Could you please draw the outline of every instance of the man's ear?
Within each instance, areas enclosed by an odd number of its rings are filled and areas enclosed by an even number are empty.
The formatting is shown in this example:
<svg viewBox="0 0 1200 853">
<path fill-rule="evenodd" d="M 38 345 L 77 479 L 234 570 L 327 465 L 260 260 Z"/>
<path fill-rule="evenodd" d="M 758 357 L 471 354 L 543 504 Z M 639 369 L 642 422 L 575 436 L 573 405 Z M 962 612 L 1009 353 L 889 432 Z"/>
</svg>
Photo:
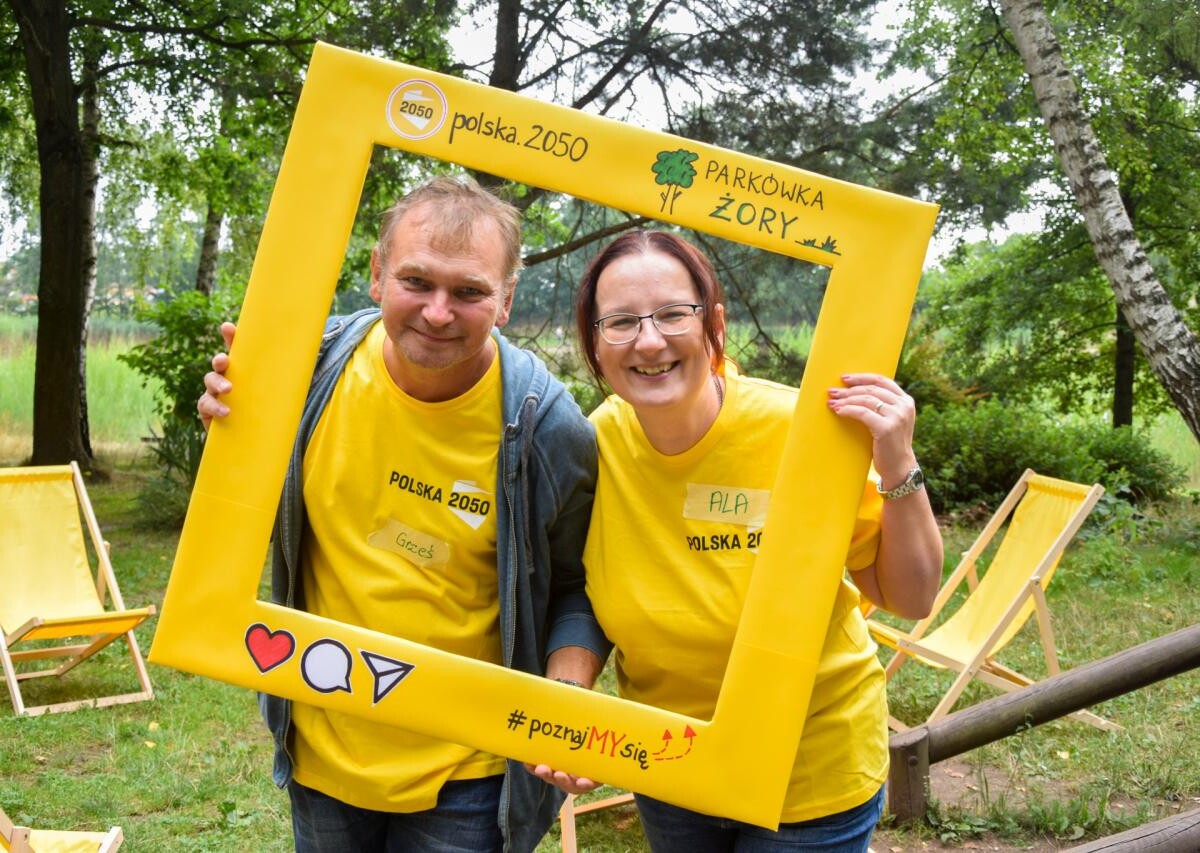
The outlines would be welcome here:
<svg viewBox="0 0 1200 853">
<path fill-rule="evenodd" d="M 503 285 L 503 297 L 501 306 L 496 319 L 495 326 L 499 328 L 504 327 L 510 316 L 518 276 L 514 274 Z"/>
<path fill-rule="evenodd" d="M 378 244 L 372 250 L 370 259 L 371 279 L 369 293 L 372 299 L 377 303 L 381 302 L 382 296 L 382 267 Z"/>
</svg>

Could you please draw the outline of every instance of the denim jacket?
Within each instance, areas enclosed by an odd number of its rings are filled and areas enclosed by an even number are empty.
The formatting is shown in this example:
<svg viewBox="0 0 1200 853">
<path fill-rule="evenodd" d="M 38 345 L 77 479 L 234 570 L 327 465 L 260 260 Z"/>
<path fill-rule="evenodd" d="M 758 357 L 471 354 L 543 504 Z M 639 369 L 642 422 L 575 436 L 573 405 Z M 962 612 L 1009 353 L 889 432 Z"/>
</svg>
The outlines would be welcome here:
<svg viewBox="0 0 1200 853">
<path fill-rule="evenodd" d="M 604 659 L 610 649 L 584 591 L 583 547 L 589 523 L 597 469 L 594 431 L 568 392 L 536 356 L 509 343 L 498 331 L 493 331 L 501 365 L 503 425 L 497 480 L 497 564 L 503 661 L 507 667 L 542 675 L 547 656 L 559 647 L 584 646 Z M 303 451 L 350 355 L 380 315 L 372 308 L 328 321 L 290 460 L 272 540 L 272 601 L 294 608 L 304 600 L 298 587 L 301 532 L 305 521 L 302 478 Z M 525 771 L 521 762 L 508 760 L 498 819 L 508 852 L 532 851 L 555 817 L 563 794 Z M 291 719 L 291 701 L 260 694 L 260 707 L 275 744 L 273 779 L 282 788 L 292 777 L 292 759 L 287 748 Z"/>
</svg>

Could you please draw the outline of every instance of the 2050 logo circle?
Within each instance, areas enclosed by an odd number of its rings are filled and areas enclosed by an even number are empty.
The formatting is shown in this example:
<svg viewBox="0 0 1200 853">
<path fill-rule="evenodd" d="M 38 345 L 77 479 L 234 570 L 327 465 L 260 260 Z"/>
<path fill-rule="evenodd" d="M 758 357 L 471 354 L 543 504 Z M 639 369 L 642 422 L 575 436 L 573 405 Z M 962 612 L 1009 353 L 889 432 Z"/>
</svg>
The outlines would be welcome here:
<svg viewBox="0 0 1200 853">
<path fill-rule="evenodd" d="M 399 84 L 389 96 L 387 104 L 387 119 L 390 126 L 401 136 L 411 140 L 422 140 L 434 135 L 441 129 L 448 113 L 447 100 L 440 88 L 427 80 L 413 79 Z"/>
</svg>

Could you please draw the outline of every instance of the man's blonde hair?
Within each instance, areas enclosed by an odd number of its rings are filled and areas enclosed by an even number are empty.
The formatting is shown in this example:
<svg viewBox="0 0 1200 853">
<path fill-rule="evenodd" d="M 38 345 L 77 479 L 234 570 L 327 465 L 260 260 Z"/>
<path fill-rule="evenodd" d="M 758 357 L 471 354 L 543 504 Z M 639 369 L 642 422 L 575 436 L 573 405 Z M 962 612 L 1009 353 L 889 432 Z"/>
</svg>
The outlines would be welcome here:
<svg viewBox="0 0 1200 853">
<path fill-rule="evenodd" d="M 496 225 L 502 241 L 504 252 L 505 285 L 511 282 L 522 267 L 520 233 L 521 214 L 515 207 L 482 187 L 468 175 L 453 176 L 439 175 L 425 181 L 405 195 L 384 213 L 381 220 L 377 249 L 380 260 L 385 263 L 393 232 L 400 220 L 417 206 L 425 206 L 435 233 L 434 244 L 455 251 L 473 247 L 480 219 L 489 219 Z"/>
</svg>

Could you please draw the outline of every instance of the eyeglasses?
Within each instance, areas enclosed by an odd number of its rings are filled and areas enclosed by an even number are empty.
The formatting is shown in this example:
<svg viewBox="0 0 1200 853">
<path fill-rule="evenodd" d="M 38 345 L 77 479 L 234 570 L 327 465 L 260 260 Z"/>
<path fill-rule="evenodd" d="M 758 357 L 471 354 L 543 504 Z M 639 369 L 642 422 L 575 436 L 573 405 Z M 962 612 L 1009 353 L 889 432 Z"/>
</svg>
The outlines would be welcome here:
<svg viewBox="0 0 1200 853">
<path fill-rule="evenodd" d="M 629 313 L 613 313 L 600 318 L 592 324 L 598 330 L 605 341 L 611 345 L 623 345 L 633 342 L 640 334 L 643 320 L 650 319 L 661 334 L 668 336 L 684 334 L 694 327 L 696 314 L 703 309 L 703 305 L 687 303 L 676 303 L 663 306 L 648 314 L 640 315 Z"/>
</svg>

